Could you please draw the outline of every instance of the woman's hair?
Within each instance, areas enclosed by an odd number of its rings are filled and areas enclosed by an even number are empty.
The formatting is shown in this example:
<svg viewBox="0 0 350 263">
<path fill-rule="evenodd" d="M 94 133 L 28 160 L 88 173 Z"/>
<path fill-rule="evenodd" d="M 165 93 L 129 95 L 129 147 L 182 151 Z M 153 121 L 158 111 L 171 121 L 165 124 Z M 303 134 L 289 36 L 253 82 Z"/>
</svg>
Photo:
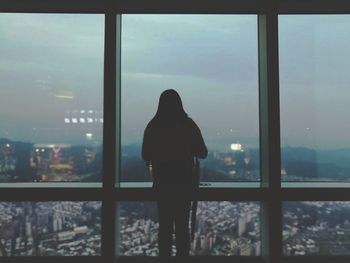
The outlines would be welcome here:
<svg viewBox="0 0 350 263">
<path fill-rule="evenodd" d="M 159 101 L 158 108 L 153 120 L 157 122 L 168 126 L 172 124 L 176 125 L 177 123 L 181 122 L 186 119 L 187 119 L 188 116 L 186 112 L 184 111 L 181 99 L 179 95 L 176 91 L 172 89 L 168 89 L 163 92 L 160 96 Z"/>
</svg>

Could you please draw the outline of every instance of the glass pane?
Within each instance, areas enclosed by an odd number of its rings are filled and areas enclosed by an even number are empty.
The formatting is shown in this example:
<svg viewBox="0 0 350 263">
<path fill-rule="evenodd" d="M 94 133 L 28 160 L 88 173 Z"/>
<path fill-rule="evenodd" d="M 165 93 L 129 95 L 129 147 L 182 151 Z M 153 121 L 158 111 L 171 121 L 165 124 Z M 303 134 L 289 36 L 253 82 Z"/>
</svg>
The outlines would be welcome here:
<svg viewBox="0 0 350 263">
<path fill-rule="evenodd" d="M 283 202 L 283 247 L 284 255 L 290 256 L 311 255 L 350 255 L 350 224 L 349 220 L 350 216 L 350 202 L 346 201 L 328 202 Z"/>
<path fill-rule="evenodd" d="M 103 64 L 104 42 L 104 15 L 34 14 L 13 14 L 0 14 L 0 52 L 2 57 L 0 63 L 0 80 L 1 84 L 0 95 L 0 182 L 101 182 L 101 170 L 103 106 Z"/>
<path fill-rule="evenodd" d="M 101 202 L 68 202 L 0 202 L 0 255 L 11 256 L 97 256 L 101 255 Z"/>
<path fill-rule="evenodd" d="M 218 202 L 203 202 L 198 203 L 196 227 L 194 242 L 191 245 L 190 255 L 215 255 L 228 256 L 232 255 L 253 256 L 257 256 L 261 255 L 260 216 L 260 202 L 230 202 L 226 201 Z M 118 254 L 126 256 L 158 256 L 158 229 L 159 225 L 158 220 L 156 203 L 146 202 L 123 202 L 119 204 L 119 243 Z M 173 255 L 176 253 L 175 242 L 173 244 Z"/>
<path fill-rule="evenodd" d="M 349 47 L 350 35 L 350 15 L 285 15 L 279 17 L 279 30 L 281 109 L 282 181 L 292 182 L 327 182 L 329 186 L 338 186 L 342 184 L 330 184 L 330 182 L 350 182 L 350 142 L 349 137 L 350 123 L 348 119 L 350 95 L 349 87 L 350 77 L 347 70 L 350 66 L 350 51 Z M 322 185 L 313 183 L 314 186 Z"/>
<path fill-rule="evenodd" d="M 254 182 L 253 186 L 259 186 L 259 144 L 258 87 L 257 28 L 257 15 L 123 15 L 122 28 L 122 76 L 121 101 L 122 163 L 121 186 L 136 186 L 131 182 L 150 182 L 151 178 L 140 155 L 141 145 L 144 129 L 156 112 L 161 91 L 172 88 L 178 91 L 182 99 L 185 110 L 200 128 L 209 151 L 208 157 L 201 162 L 202 167 L 201 180 L 209 185 L 216 186 L 234 185 L 233 182 L 241 182 L 241 186 L 248 185 L 247 182 Z"/>
</svg>

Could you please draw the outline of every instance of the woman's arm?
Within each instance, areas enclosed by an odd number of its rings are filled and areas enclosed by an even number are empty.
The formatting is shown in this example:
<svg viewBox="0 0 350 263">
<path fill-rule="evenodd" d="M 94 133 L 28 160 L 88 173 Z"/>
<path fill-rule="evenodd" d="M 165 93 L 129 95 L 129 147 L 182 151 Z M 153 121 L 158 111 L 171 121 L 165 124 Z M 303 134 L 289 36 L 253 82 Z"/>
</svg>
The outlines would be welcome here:
<svg viewBox="0 0 350 263">
<path fill-rule="evenodd" d="M 142 159 L 147 162 L 151 160 L 151 139 L 150 128 L 148 124 L 144 132 L 142 148 Z"/>
<path fill-rule="evenodd" d="M 194 156 L 198 157 L 199 158 L 206 158 L 208 154 L 208 151 L 203 139 L 201 132 L 199 128 L 196 124 L 197 123 L 193 122 L 194 126 L 194 143 L 193 147 L 194 151 Z"/>
</svg>

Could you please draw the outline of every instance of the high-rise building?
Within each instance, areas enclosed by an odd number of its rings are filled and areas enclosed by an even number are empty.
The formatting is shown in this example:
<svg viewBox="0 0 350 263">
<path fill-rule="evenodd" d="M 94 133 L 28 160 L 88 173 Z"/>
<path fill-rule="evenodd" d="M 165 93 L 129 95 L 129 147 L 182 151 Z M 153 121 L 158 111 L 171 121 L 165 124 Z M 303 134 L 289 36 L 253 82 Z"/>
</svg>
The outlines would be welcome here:
<svg viewBox="0 0 350 263">
<path fill-rule="evenodd" d="M 245 213 L 244 215 L 240 216 L 238 220 L 238 236 L 242 236 L 246 230 L 246 227 L 247 221 Z"/>
</svg>

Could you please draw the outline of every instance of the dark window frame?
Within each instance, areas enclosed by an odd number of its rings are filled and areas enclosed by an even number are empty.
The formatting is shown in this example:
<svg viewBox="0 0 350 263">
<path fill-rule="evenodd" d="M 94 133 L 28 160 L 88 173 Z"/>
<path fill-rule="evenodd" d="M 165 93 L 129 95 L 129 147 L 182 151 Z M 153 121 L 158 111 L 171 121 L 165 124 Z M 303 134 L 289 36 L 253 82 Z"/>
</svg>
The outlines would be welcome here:
<svg viewBox="0 0 350 263">
<path fill-rule="evenodd" d="M 282 201 L 323 200 L 350 200 L 350 189 L 344 188 L 281 188 L 280 176 L 281 166 L 280 162 L 279 87 L 278 43 L 278 14 L 350 14 L 350 7 L 346 0 L 200 0 L 179 0 L 175 1 L 165 0 L 0 0 L 0 12 L 27 13 L 96 13 L 105 15 L 104 89 L 103 187 L 97 188 L 1 188 L 0 193 L 0 201 L 102 201 L 102 257 L 17 257 L 0 259 L 5 262 L 78 262 L 115 262 L 116 240 L 116 203 L 123 201 L 138 201 L 155 200 L 150 189 L 125 189 L 115 188 L 115 174 L 119 174 L 120 146 L 120 73 L 120 49 L 120 30 L 121 14 L 144 14 L 148 13 L 157 14 L 258 14 L 259 70 L 259 96 L 261 179 L 261 189 L 201 189 L 198 195 L 198 200 L 261 201 L 262 207 L 261 221 L 262 227 L 262 257 L 238 258 L 244 262 L 329 262 L 330 257 L 282 257 Z M 197 262 L 235 262 L 237 257 L 203 257 Z M 350 256 L 332 256 L 331 260 L 336 263 L 350 261 Z M 142 262 L 143 258 L 120 258 L 129 262 Z M 195 256 L 192 261 L 197 261 Z"/>
</svg>

